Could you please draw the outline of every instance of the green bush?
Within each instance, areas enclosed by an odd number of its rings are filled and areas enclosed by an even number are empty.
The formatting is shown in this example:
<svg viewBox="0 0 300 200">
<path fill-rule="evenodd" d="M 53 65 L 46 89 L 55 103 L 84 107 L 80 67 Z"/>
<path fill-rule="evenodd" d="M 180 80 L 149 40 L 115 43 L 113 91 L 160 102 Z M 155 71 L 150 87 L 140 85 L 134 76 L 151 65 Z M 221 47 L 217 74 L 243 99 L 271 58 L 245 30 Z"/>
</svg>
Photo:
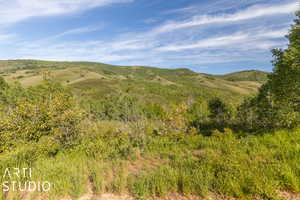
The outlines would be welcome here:
<svg viewBox="0 0 300 200">
<path fill-rule="evenodd" d="M 42 137 L 51 136 L 54 141 L 66 147 L 70 146 L 74 143 L 80 132 L 78 124 L 79 125 L 84 116 L 83 112 L 77 107 L 75 101 L 70 93 L 66 91 L 59 85 L 52 83 L 46 83 L 43 85 L 23 91 L 24 95 L 8 103 L 12 105 L 7 113 L 2 113 L 2 117 L 0 119 L 0 126 L 1 144 L 0 151 L 4 151 L 14 147 L 17 140 L 18 141 L 29 142 L 33 141 L 38 142 Z"/>
</svg>

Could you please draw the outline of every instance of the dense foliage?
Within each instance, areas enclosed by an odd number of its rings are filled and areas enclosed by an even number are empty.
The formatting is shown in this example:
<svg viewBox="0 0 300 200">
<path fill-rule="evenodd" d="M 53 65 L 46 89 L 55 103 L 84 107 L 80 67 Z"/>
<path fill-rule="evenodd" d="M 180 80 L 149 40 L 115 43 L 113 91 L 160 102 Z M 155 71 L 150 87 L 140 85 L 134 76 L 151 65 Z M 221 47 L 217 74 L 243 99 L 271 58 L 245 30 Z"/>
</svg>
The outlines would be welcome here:
<svg viewBox="0 0 300 200">
<path fill-rule="evenodd" d="M 57 142 L 62 145 L 70 147 L 78 135 L 79 130 L 78 125 L 83 118 L 83 113 L 79 110 L 71 93 L 55 83 L 46 82 L 46 83 L 37 87 L 25 90 L 19 86 L 10 87 L 5 84 L 0 95 L 1 100 L 0 105 L 2 109 L 0 121 L 0 133 L 1 137 L 0 142 L 0 152 L 13 149 L 20 143 L 24 143 L 33 141 L 38 142 L 43 137 L 47 136 L 50 142 Z"/>
<path fill-rule="evenodd" d="M 288 36 L 289 43 L 288 48 L 284 50 L 278 49 L 273 50 L 274 60 L 273 59 L 274 71 L 269 76 L 268 80 L 260 89 L 258 96 L 249 101 L 247 101 L 240 107 L 241 113 L 241 121 L 251 127 L 251 128 L 258 129 L 291 128 L 299 125 L 300 121 L 300 51 L 300 12 L 297 12 L 297 18 L 294 25 L 292 27 Z"/>
</svg>

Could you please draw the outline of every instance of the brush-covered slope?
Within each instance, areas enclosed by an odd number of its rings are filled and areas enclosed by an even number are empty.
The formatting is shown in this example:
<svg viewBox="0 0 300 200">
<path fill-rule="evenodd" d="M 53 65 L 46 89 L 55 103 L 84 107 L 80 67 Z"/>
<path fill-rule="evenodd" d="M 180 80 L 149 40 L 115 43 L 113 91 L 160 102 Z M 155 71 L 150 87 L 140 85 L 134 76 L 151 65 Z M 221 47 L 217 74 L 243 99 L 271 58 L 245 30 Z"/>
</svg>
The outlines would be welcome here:
<svg viewBox="0 0 300 200">
<path fill-rule="evenodd" d="M 147 101 L 154 101 L 162 103 L 168 101 L 178 101 L 190 99 L 197 97 L 208 98 L 216 96 L 237 102 L 245 96 L 253 95 L 261 85 L 260 77 L 257 82 L 256 79 L 249 79 L 250 76 L 244 75 L 231 81 L 232 77 L 237 77 L 234 75 L 216 76 L 205 74 L 196 73 L 188 69 L 162 69 L 150 67 L 135 66 L 133 67 L 107 65 L 107 64 L 87 62 L 55 62 L 31 60 L 11 60 L 9 61 L 0 61 L 0 75 L 4 77 L 8 82 L 20 82 L 23 86 L 27 87 L 39 84 L 45 79 L 52 79 L 70 87 L 81 97 L 100 98 L 112 93 L 125 92 L 143 99 Z"/>
<path fill-rule="evenodd" d="M 268 74 L 270 73 L 266 72 L 257 70 L 246 70 L 248 71 L 244 71 L 236 72 L 224 75 L 218 77 L 229 81 L 253 81 L 263 83 L 268 80 Z"/>
</svg>

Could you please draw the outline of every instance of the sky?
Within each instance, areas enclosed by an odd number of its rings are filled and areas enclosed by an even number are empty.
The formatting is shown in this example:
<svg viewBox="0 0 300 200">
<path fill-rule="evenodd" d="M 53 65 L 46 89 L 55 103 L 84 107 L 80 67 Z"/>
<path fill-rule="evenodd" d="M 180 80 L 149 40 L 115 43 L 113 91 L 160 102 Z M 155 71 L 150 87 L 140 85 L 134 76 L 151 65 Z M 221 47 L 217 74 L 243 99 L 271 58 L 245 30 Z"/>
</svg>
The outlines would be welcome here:
<svg viewBox="0 0 300 200">
<path fill-rule="evenodd" d="M 32 59 L 62 61 L 86 61 L 99 62 L 118 65 L 151 66 L 165 68 L 188 68 L 197 72 L 216 74 L 222 74 L 237 71 L 254 69 L 272 71 L 272 57 L 271 50 L 275 48 L 286 48 L 289 41 L 285 38 L 293 22 L 295 11 L 300 8 L 300 0 L 0 0 L 0 60 L 13 59 Z"/>
</svg>

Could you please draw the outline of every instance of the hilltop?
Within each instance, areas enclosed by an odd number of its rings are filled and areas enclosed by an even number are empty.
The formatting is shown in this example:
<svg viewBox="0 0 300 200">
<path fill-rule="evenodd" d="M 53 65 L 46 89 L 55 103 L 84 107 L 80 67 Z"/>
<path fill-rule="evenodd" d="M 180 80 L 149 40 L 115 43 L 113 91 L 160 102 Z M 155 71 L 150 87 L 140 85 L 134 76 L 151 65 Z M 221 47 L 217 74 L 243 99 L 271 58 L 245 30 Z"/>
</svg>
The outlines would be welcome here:
<svg viewBox="0 0 300 200">
<path fill-rule="evenodd" d="M 268 72 L 266 72 L 258 70 L 246 70 L 248 71 L 244 71 L 236 72 L 219 76 L 221 78 L 225 80 L 232 81 L 254 81 L 262 83 L 266 82 L 268 78 Z"/>
</svg>

